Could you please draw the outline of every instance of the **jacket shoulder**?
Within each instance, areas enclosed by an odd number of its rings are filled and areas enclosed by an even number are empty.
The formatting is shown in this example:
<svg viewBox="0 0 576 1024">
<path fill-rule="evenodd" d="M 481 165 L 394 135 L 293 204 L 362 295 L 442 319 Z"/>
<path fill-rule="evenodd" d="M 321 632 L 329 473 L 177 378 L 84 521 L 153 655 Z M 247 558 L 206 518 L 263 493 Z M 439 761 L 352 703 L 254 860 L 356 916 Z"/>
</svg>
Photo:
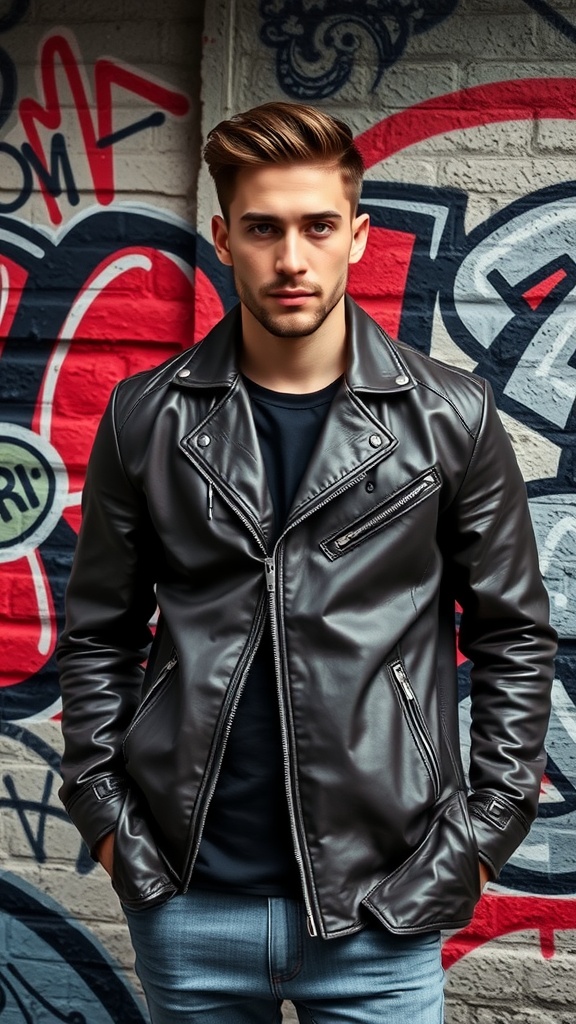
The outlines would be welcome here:
<svg viewBox="0 0 576 1024">
<path fill-rule="evenodd" d="M 203 339 L 155 367 L 124 379 L 115 388 L 114 399 L 120 426 L 145 399 L 163 395 L 170 386 L 179 385 L 189 390 L 229 387 L 237 377 L 235 342 L 239 323 L 238 307 L 235 307 L 219 321 Z"/>
<path fill-rule="evenodd" d="M 490 388 L 489 382 L 482 377 L 468 370 L 448 364 L 421 352 L 402 342 L 394 341 L 392 343 L 408 368 L 418 386 L 425 388 L 434 393 L 438 398 L 452 407 L 468 430 L 473 435 L 477 432 L 484 409 L 487 392 Z"/>
</svg>

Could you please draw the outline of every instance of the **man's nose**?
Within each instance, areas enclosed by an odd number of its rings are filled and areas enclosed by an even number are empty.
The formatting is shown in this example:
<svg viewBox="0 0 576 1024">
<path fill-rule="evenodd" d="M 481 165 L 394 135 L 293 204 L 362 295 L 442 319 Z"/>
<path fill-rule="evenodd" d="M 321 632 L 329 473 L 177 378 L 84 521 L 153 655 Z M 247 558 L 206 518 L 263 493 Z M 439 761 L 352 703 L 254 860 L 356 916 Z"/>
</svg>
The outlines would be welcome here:
<svg viewBox="0 0 576 1024">
<path fill-rule="evenodd" d="M 279 240 L 276 253 L 276 272 L 286 275 L 294 275 L 302 273 L 307 270 L 307 263 L 305 253 L 305 244 L 298 232 L 286 232 L 286 234 Z"/>
</svg>

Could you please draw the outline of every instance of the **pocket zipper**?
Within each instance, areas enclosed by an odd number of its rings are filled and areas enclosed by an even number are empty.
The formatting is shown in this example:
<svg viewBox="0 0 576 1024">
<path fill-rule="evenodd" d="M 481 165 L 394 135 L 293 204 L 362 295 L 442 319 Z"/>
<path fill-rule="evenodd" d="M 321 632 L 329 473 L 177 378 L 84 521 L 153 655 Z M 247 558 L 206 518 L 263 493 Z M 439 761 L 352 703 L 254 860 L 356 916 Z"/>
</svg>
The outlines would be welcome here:
<svg viewBox="0 0 576 1024">
<path fill-rule="evenodd" d="M 400 696 L 411 726 L 414 738 L 419 749 L 433 784 L 436 800 L 439 796 L 441 789 L 441 778 L 436 754 L 430 734 L 420 707 L 401 660 L 390 663 L 389 667 L 395 682 L 397 691 L 401 691 Z"/>
<path fill-rule="evenodd" d="M 174 653 L 161 671 L 140 705 L 124 737 L 122 744 L 123 751 L 133 730 L 152 706 L 159 695 L 159 692 L 166 681 L 172 670 L 178 664 L 178 657 Z"/>
<path fill-rule="evenodd" d="M 354 541 L 402 509 L 417 497 L 421 497 L 425 491 L 436 489 L 438 483 L 436 473 L 430 472 L 415 486 L 409 491 L 390 505 L 382 509 L 366 522 L 335 539 L 335 543 L 341 551 Z"/>
</svg>

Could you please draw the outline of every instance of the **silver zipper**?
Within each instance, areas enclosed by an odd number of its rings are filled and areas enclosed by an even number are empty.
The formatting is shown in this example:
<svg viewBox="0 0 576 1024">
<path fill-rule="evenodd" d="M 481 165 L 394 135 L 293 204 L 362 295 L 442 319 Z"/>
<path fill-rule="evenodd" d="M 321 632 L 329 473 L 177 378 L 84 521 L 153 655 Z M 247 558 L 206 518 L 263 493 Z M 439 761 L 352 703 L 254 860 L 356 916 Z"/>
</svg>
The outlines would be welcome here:
<svg viewBox="0 0 576 1024">
<path fill-rule="evenodd" d="M 425 479 L 391 505 L 385 507 L 366 522 L 335 539 L 335 544 L 342 550 L 349 544 L 402 509 L 423 492 L 432 488 L 437 482 L 435 474 L 428 474 Z"/>
<path fill-rule="evenodd" d="M 435 750 L 426 725 L 422 712 L 408 678 L 407 674 L 401 661 L 397 660 L 389 666 L 395 680 L 400 687 L 405 697 L 404 706 L 405 707 L 422 749 L 422 754 L 433 783 L 436 799 L 439 795 L 441 788 L 441 779 Z"/>
<path fill-rule="evenodd" d="M 271 634 L 276 674 L 279 703 L 285 783 L 290 823 L 294 843 L 295 855 L 301 879 L 307 918 L 307 927 L 310 937 L 317 937 L 318 933 L 314 917 L 308 884 L 308 878 L 299 833 L 304 830 L 296 815 L 296 803 L 293 792 L 289 765 L 291 764 L 290 748 L 282 688 L 282 668 L 277 619 L 276 582 L 276 571 L 273 558 L 267 557 L 265 561 L 266 584 L 269 597 Z"/>
<path fill-rule="evenodd" d="M 146 694 L 135 715 L 126 733 L 122 742 L 122 749 L 124 750 L 127 741 L 133 730 L 152 706 L 159 695 L 159 690 L 178 661 L 177 655 L 173 654 L 160 672 L 158 676 Z"/>
<path fill-rule="evenodd" d="M 187 891 L 190 885 L 196 858 L 198 853 L 209 808 L 218 780 L 227 744 L 236 712 L 242 695 L 247 677 L 261 639 L 264 627 L 264 602 L 259 605 L 245 649 L 246 657 L 237 667 L 238 678 L 230 706 L 226 705 L 222 710 L 221 718 L 226 720 L 221 736 L 215 735 L 213 745 L 214 755 L 211 762 L 207 763 L 204 775 L 205 782 L 199 790 L 196 802 L 197 811 L 192 817 L 189 829 L 190 838 L 185 861 L 186 869 L 183 873 L 184 884 L 183 892 Z"/>
</svg>

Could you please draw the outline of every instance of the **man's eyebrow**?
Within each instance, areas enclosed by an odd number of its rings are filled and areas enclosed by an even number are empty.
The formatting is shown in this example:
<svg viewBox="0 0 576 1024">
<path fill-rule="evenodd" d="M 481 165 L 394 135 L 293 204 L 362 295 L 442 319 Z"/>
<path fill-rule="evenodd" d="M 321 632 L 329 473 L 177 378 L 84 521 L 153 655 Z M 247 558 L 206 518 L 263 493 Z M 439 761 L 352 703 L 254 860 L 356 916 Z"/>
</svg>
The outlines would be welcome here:
<svg viewBox="0 0 576 1024">
<path fill-rule="evenodd" d="M 240 217 L 240 221 L 245 221 L 269 223 L 281 223 L 284 218 L 271 214 L 262 213 L 254 211 L 248 211 Z M 336 220 L 334 219 L 343 220 L 342 216 L 337 210 L 325 210 L 325 211 L 303 214 L 301 219 L 307 221 L 312 221 L 314 222 L 329 219 Z"/>
</svg>

